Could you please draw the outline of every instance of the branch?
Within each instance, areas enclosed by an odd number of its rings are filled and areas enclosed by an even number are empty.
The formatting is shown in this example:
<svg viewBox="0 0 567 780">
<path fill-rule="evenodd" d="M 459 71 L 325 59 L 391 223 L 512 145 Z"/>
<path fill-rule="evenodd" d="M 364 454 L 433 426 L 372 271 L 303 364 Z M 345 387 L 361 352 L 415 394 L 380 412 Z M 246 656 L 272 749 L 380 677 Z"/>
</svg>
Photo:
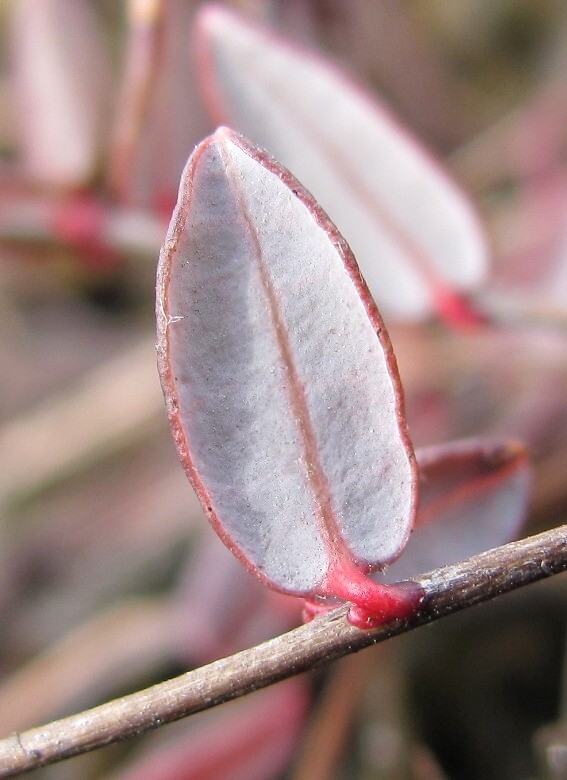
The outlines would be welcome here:
<svg viewBox="0 0 567 780">
<path fill-rule="evenodd" d="M 345 618 L 347 607 L 343 606 L 296 629 L 259 645 L 131 695 L 126 696 L 81 713 L 0 740 L 0 777 L 7 777 L 61 760 L 144 732 L 246 694 L 412 629 L 567 569 L 567 525 L 485 552 L 466 561 L 427 573 L 416 579 L 427 594 L 419 612 L 404 621 L 395 621 L 373 630 L 361 630 L 349 624 Z"/>
</svg>

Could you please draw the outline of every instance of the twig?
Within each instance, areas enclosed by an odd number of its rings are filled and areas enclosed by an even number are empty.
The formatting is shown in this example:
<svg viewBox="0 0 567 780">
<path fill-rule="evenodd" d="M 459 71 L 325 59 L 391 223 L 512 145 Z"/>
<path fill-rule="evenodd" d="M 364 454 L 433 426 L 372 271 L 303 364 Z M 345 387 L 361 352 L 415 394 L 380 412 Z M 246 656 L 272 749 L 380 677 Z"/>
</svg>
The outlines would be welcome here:
<svg viewBox="0 0 567 780">
<path fill-rule="evenodd" d="M 347 607 L 343 606 L 307 624 L 255 647 L 136 693 L 83 712 L 19 734 L 14 734 L 0 742 L 0 777 L 7 777 L 61 760 L 141 733 L 246 694 L 440 618 L 567 569 L 567 525 L 490 551 L 463 562 L 430 572 L 416 579 L 425 590 L 425 599 L 419 612 L 406 621 L 395 621 L 374 630 L 364 631 L 350 625 L 345 618 Z"/>
</svg>

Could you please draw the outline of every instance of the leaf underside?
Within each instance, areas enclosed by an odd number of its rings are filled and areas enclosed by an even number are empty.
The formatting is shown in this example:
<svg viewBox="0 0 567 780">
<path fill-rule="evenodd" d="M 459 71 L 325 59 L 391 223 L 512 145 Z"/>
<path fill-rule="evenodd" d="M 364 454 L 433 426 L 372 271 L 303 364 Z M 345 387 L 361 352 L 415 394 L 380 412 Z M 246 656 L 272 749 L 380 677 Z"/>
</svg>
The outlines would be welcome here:
<svg viewBox="0 0 567 780">
<path fill-rule="evenodd" d="M 448 565 L 506 543 L 517 537 L 527 513 L 533 475 L 526 450 L 519 442 L 501 440 L 467 439 L 421 448 L 416 451 L 420 474 L 420 499 L 414 532 L 404 553 L 387 572 L 387 581 L 412 578 L 422 572 Z"/>
<path fill-rule="evenodd" d="M 306 191 L 274 160 L 231 131 L 223 127 L 197 147 L 183 174 L 178 201 L 158 269 L 158 360 L 171 423 L 183 464 L 217 532 L 248 568 L 277 589 L 297 595 L 323 597 L 341 589 L 337 583 L 391 562 L 406 545 L 415 510 L 416 478 L 415 461 L 405 426 L 397 368 L 384 327 L 346 244 Z"/>
</svg>

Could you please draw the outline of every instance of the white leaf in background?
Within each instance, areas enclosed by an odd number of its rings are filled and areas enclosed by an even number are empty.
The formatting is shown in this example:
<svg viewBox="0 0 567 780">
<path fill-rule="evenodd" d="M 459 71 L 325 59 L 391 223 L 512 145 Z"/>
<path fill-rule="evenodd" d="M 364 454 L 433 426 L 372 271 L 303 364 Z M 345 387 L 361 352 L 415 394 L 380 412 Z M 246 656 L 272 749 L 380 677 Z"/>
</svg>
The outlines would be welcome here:
<svg viewBox="0 0 567 780">
<path fill-rule="evenodd" d="M 111 87 L 110 61 L 106 43 L 99 28 L 94 5 L 84 0 L 20 0 L 12 5 L 11 46 L 14 95 L 19 114 L 19 141 L 23 164 L 30 177 L 51 187 L 72 188 L 84 186 L 93 175 L 101 150 Z"/>
<path fill-rule="evenodd" d="M 484 280 L 487 268 L 485 241 L 470 203 L 443 171 L 376 100 L 372 99 L 330 64 L 241 19 L 231 12 L 215 4 L 203 6 L 196 21 L 197 54 L 204 96 L 216 121 L 231 125 L 271 153 L 305 185 L 330 216 L 351 246 L 371 291 L 383 313 L 403 319 L 421 319 L 437 311 L 451 319 L 459 319 L 459 294 L 471 291 Z"/>
</svg>

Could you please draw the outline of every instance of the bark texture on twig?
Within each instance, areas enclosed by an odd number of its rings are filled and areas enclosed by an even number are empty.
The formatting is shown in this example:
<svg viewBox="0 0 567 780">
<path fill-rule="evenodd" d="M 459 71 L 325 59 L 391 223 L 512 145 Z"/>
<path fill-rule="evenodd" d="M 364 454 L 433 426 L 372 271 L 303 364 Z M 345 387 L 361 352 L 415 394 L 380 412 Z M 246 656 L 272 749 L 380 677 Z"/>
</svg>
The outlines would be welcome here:
<svg viewBox="0 0 567 780">
<path fill-rule="evenodd" d="M 274 639 L 175 678 L 76 715 L 0 740 L 0 777 L 7 777 L 122 740 L 246 694 L 440 618 L 567 569 L 567 526 L 563 526 L 527 539 L 485 552 L 466 561 L 424 574 L 416 580 L 425 590 L 425 599 L 419 611 L 408 620 L 392 622 L 373 630 L 361 630 L 347 623 L 345 606 Z"/>
</svg>

